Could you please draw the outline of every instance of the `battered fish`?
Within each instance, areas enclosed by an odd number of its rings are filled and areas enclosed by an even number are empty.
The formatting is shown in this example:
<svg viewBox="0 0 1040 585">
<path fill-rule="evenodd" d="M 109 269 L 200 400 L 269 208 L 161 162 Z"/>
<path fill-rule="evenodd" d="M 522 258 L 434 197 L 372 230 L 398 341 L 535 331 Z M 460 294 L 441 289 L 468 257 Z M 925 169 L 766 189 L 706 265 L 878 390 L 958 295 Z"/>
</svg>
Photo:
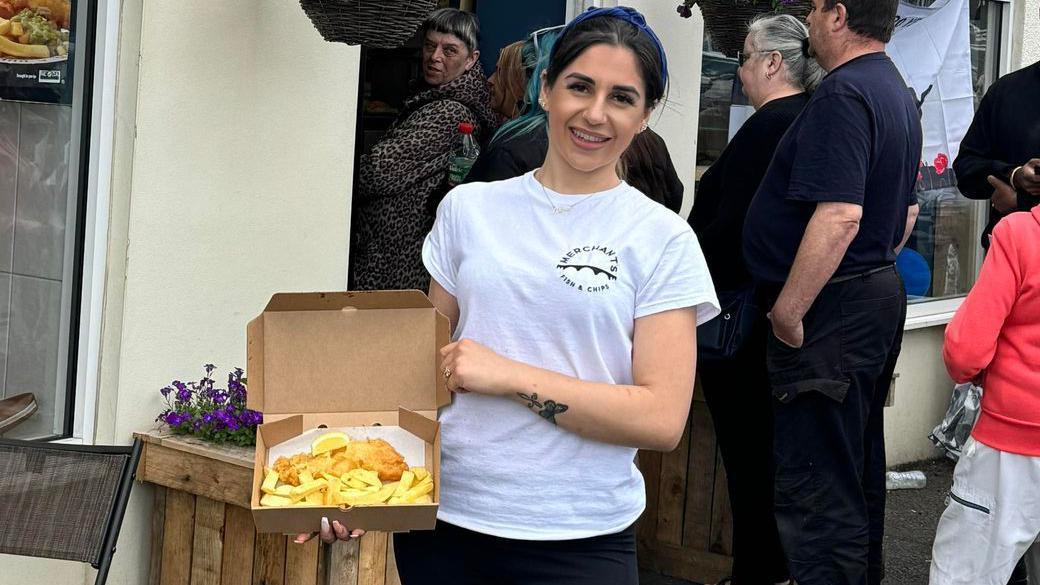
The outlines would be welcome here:
<svg viewBox="0 0 1040 585">
<path fill-rule="evenodd" d="M 402 473 L 408 469 L 404 459 L 389 443 L 381 439 L 374 439 L 367 441 L 351 441 L 342 451 L 344 460 L 353 462 L 355 467 L 359 467 L 377 472 L 380 481 L 399 481 Z"/>
<path fill-rule="evenodd" d="M 272 469 L 278 473 L 280 481 L 295 486 L 300 485 L 299 473 L 307 471 L 316 477 L 319 473 L 328 472 L 340 476 L 354 468 L 361 468 L 376 472 L 381 481 L 399 481 L 402 473 L 408 469 L 404 459 L 389 443 L 381 439 L 374 439 L 369 441 L 352 441 L 342 448 L 314 457 L 306 453 L 295 454 L 291 458 L 281 457 L 274 462 Z"/>
</svg>

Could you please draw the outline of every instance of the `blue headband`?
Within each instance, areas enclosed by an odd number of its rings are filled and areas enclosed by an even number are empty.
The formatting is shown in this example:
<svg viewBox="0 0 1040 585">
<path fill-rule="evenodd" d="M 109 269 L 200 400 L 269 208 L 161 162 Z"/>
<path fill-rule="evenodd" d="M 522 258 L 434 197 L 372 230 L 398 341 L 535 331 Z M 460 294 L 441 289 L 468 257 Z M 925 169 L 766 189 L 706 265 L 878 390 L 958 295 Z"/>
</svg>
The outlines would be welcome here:
<svg viewBox="0 0 1040 585">
<path fill-rule="evenodd" d="M 661 64 L 661 75 L 666 84 L 668 78 L 667 61 L 663 45 L 658 37 L 646 23 L 644 16 L 636 10 L 629 7 L 597 8 L 593 7 L 578 15 L 569 22 L 560 33 L 557 40 L 561 40 L 577 25 L 592 18 L 603 17 L 613 17 L 630 23 L 647 35 L 655 46 L 657 50 Z M 557 42 L 552 49 L 550 58 L 554 55 L 561 43 Z"/>
</svg>

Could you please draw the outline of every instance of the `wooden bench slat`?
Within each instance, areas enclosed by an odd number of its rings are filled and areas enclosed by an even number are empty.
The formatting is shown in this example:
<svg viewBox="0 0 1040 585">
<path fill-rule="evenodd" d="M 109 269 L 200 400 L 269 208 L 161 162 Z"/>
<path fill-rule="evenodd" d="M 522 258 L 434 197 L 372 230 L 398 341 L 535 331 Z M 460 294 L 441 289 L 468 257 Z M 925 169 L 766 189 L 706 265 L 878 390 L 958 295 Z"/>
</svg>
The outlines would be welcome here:
<svg viewBox="0 0 1040 585">
<path fill-rule="evenodd" d="M 284 585 L 286 545 L 286 536 L 279 534 L 258 533 L 256 538 L 254 554 L 253 585 Z"/>
<path fill-rule="evenodd" d="M 182 491 L 171 490 L 167 492 L 164 523 L 160 585 L 190 585 L 195 511 L 195 496 Z"/>
<path fill-rule="evenodd" d="M 685 494 L 686 498 L 683 522 L 683 547 L 688 550 L 707 551 L 709 545 L 715 477 L 716 441 L 710 414 L 705 403 L 694 401 L 691 411 L 691 420 L 692 428 L 689 452 L 689 476 Z"/>
<path fill-rule="evenodd" d="M 167 487 L 152 485 L 154 494 L 151 523 L 151 536 L 149 580 L 149 585 L 160 585 L 162 558 L 162 549 L 164 545 L 164 528 L 166 507 Z"/>
<path fill-rule="evenodd" d="M 286 537 L 286 562 L 285 585 L 316 585 L 318 575 L 317 570 L 320 539 L 315 538 L 304 544 L 298 544 L 294 542 L 294 537 Z"/>
<path fill-rule="evenodd" d="M 385 585 L 386 570 L 387 532 L 369 532 L 359 539 L 359 566 L 358 585 Z"/>
<path fill-rule="evenodd" d="M 224 538 L 221 571 L 221 585 L 251 585 L 254 564 L 253 557 L 256 534 L 252 516 L 249 510 L 236 506 L 226 506 L 225 512 Z"/>
<path fill-rule="evenodd" d="M 191 585 L 221 585 L 221 568 L 223 549 L 223 542 L 222 535 L 225 519 L 225 504 L 202 496 L 197 496 L 196 501 L 192 559 L 191 568 Z"/>
</svg>

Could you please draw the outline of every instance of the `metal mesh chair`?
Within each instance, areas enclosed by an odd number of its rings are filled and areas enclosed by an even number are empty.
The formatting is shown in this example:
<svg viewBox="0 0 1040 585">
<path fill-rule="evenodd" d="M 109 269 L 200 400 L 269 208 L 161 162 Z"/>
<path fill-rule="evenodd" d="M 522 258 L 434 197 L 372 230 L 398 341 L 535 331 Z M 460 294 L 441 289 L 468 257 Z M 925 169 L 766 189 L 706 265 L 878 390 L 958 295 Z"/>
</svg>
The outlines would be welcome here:
<svg viewBox="0 0 1040 585">
<path fill-rule="evenodd" d="M 141 441 L 137 440 L 129 447 L 80 446 L 0 439 L 0 553 L 86 562 L 98 570 L 95 585 L 103 585 L 106 580 L 141 452 Z"/>
</svg>

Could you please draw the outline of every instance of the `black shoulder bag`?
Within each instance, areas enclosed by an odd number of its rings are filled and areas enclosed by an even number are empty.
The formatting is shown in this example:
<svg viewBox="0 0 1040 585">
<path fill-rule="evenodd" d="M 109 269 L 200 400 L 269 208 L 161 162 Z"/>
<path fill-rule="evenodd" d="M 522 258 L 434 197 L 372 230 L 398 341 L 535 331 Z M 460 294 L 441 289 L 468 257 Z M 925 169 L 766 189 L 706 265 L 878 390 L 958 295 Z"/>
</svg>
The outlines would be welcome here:
<svg viewBox="0 0 1040 585">
<path fill-rule="evenodd" d="M 753 285 L 738 289 L 718 292 L 721 309 L 721 313 L 713 319 L 697 327 L 698 362 L 711 363 L 731 359 L 738 353 L 752 333 L 757 316 L 758 308 L 755 299 L 755 290 Z"/>
</svg>

